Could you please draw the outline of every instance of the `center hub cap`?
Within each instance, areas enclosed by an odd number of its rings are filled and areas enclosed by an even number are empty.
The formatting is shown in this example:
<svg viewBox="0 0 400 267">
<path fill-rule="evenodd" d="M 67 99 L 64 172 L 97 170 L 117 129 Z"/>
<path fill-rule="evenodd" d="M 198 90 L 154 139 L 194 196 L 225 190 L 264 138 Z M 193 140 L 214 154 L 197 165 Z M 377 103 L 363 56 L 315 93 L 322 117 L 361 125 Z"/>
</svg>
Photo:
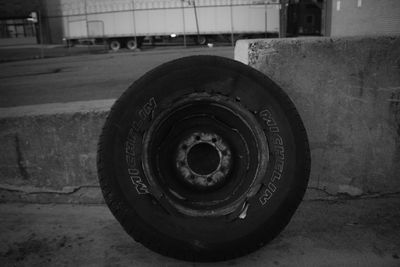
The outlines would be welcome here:
<svg viewBox="0 0 400 267">
<path fill-rule="evenodd" d="M 221 137 L 214 133 L 194 132 L 179 143 L 177 151 L 176 162 L 176 167 L 179 174 L 185 183 L 198 189 L 204 189 L 216 187 L 225 181 L 231 166 L 231 152 L 227 144 L 223 141 Z"/>
</svg>

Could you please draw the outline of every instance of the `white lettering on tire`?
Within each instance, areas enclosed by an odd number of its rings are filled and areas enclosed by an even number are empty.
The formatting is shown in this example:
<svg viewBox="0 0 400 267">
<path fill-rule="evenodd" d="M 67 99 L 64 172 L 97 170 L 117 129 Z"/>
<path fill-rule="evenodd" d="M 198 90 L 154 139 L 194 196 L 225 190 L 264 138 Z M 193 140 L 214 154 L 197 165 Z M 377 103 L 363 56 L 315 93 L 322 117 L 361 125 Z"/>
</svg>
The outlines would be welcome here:
<svg viewBox="0 0 400 267">
<path fill-rule="evenodd" d="M 268 127 L 268 131 L 272 133 L 272 140 L 271 144 L 273 147 L 273 152 L 276 159 L 273 169 L 272 175 L 270 180 L 262 194 L 259 199 L 261 205 L 265 205 L 271 198 L 276 191 L 278 181 L 281 179 L 284 167 L 285 161 L 285 156 L 284 143 L 282 138 L 280 135 L 280 130 L 276 122 L 271 113 L 267 108 L 259 113 L 261 118 L 265 123 Z"/>
</svg>

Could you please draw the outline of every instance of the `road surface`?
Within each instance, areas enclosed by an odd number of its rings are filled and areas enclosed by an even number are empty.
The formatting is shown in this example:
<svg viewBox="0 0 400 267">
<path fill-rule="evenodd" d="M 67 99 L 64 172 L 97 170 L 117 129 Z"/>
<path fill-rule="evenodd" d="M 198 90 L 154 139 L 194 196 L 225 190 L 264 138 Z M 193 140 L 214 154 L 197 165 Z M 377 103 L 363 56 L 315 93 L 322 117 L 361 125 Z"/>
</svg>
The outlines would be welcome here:
<svg viewBox="0 0 400 267">
<path fill-rule="evenodd" d="M 48 103 L 79 101 L 102 99 L 118 98 L 127 87 L 149 70 L 165 62 L 185 56 L 198 55 L 215 55 L 233 58 L 233 47 L 196 48 L 165 48 L 152 51 L 140 52 L 109 53 L 105 54 L 76 56 L 2 63 L 0 65 L 0 107 L 7 107 Z"/>
</svg>

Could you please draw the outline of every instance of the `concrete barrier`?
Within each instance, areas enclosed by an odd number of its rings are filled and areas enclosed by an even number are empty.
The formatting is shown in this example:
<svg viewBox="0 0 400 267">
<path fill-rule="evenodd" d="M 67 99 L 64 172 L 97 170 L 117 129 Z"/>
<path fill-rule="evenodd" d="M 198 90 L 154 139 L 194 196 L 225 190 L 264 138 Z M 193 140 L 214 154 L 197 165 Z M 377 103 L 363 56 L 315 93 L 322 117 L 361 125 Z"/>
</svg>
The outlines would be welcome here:
<svg viewBox="0 0 400 267">
<path fill-rule="evenodd" d="M 354 195 L 382 194 L 400 192 L 400 36 L 390 37 L 368 37 L 333 39 L 323 38 L 243 40 L 237 41 L 234 58 L 264 73 L 281 86 L 293 100 L 303 119 L 309 136 L 312 155 L 311 179 L 309 187 L 328 195 L 344 193 Z"/>
<path fill-rule="evenodd" d="M 280 85 L 294 101 L 303 119 L 309 136 L 312 155 L 312 168 L 307 198 L 336 198 L 342 194 L 354 196 L 373 196 L 400 192 L 400 37 L 386 37 L 382 38 L 358 38 L 336 39 L 323 38 L 259 40 L 243 40 L 236 44 L 235 58 L 266 74 Z M 103 199 L 98 185 L 95 160 L 97 140 L 106 116 L 114 100 L 51 104 L 0 109 L 0 200 L 7 201 L 78 203 L 102 203 Z"/>
<path fill-rule="evenodd" d="M 2 152 L 0 156 L 0 198 L 4 201 L 50 202 L 91 203 L 99 203 L 103 201 L 98 185 L 96 167 L 96 149 L 98 137 L 107 114 L 114 100 L 102 100 L 98 101 L 50 104 L 0 109 L 0 148 Z"/>
</svg>

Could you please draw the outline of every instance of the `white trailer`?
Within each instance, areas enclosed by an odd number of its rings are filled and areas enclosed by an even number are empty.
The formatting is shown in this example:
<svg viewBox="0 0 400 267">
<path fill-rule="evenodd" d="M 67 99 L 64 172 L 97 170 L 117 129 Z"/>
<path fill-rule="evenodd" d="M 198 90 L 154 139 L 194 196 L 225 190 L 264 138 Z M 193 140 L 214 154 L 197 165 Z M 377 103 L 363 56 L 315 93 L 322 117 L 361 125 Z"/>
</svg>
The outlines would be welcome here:
<svg viewBox="0 0 400 267">
<path fill-rule="evenodd" d="M 245 35 L 275 33 L 279 34 L 279 21 L 280 5 L 279 0 L 112 0 L 61 0 L 61 14 L 65 38 L 68 42 L 83 39 L 108 40 L 112 50 L 118 50 L 121 46 L 125 46 L 129 49 L 134 49 L 140 45 L 144 37 L 155 36 L 174 36 L 194 37 L 201 44 L 205 44 L 209 38 L 215 35 L 229 35 L 233 39 L 233 35 Z"/>
</svg>

